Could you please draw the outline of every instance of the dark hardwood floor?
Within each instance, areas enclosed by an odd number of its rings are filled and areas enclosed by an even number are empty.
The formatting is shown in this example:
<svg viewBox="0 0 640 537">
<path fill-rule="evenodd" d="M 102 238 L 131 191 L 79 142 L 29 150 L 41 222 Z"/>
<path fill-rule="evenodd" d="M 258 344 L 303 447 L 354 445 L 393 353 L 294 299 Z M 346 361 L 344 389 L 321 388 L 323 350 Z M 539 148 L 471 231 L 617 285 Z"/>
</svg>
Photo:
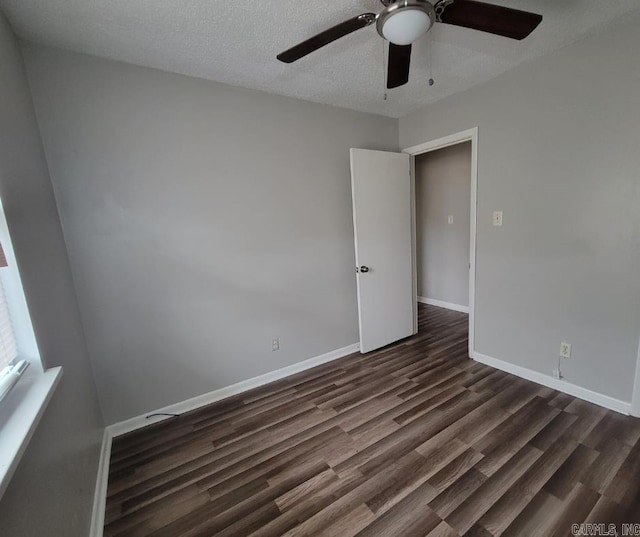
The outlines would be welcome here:
<svg viewBox="0 0 640 537">
<path fill-rule="evenodd" d="M 640 422 L 467 359 L 467 315 L 421 304 L 419 335 L 369 355 L 356 354 L 113 440 L 105 535 L 123 537 L 277 536 L 476 536 L 569 535 L 573 522 L 609 523 L 640 522 Z"/>
</svg>

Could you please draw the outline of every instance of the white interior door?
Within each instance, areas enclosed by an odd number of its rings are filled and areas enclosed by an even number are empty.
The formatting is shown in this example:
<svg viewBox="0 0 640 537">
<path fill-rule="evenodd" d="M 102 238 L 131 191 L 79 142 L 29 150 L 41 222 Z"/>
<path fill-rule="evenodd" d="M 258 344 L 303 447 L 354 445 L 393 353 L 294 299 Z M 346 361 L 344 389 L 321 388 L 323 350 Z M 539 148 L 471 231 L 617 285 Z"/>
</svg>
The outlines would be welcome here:
<svg viewBox="0 0 640 537">
<path fill-rule="evenodd" d="M 358 149 L 351 149 L 351 170 L 358 305 L 361 353 L 365 353 L 414 334 L 413 311 L 413 283 L 412 260 L 410 156 L 406 154 Z"/>
</svg>

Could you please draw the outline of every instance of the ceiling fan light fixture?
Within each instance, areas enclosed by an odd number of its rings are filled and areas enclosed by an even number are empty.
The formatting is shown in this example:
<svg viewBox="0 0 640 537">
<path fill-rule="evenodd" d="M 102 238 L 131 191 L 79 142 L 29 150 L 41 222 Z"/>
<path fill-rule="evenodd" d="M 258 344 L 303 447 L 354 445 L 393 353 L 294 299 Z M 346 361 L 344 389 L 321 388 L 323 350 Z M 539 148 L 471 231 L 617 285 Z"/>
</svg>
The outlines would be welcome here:
<svg viewBox="0 0 640 537">
<path fill-rule="evenodd" d="M 425 0 L 400 0 L 387 6 L 377 19 L 377 31 L 383 38 L 397 45 L 408 45 L 416 41 L 430 29 L 435 20 L 435 12 L 433 6 Z"/>
</svg>

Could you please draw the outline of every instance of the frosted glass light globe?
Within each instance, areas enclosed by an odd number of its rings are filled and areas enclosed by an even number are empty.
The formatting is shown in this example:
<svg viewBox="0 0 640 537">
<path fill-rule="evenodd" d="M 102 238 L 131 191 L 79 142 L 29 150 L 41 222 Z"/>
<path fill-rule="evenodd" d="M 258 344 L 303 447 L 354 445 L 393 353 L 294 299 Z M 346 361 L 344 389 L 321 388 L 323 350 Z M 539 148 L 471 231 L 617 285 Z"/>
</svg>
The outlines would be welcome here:
<svg viewBox="0 0 640 537">
<path fill-rule="evenodd" d="M 385 39 L 397 45 L 408 45 L 419 39 L 422 35 L 428 31 L 432 24 L 432 21 L 428 13 L 420 9 L 407 8 L 399 10 L 389 15 L 382 27 L 382 32 Z"/>
</svg>

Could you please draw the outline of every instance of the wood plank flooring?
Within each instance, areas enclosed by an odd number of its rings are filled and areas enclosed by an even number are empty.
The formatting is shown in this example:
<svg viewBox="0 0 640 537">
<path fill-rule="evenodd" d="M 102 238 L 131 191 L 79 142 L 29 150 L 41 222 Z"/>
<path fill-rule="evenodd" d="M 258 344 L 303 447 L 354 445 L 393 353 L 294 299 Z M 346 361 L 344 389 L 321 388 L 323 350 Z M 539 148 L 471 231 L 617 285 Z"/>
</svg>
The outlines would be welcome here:
<svg viewBox="0 0 640 537">
<path fill-rule="evenodd" d="M 640 523 L 640 420 L 623 416 L 467 359 L 467 315 L 420 304 L 419 335 L 368 355 L 353 355 L 113 440 L 105 532 L 106 537 L 311 536 L 538 536 L 569 535 L 572 523 Z"/>
</svg>

